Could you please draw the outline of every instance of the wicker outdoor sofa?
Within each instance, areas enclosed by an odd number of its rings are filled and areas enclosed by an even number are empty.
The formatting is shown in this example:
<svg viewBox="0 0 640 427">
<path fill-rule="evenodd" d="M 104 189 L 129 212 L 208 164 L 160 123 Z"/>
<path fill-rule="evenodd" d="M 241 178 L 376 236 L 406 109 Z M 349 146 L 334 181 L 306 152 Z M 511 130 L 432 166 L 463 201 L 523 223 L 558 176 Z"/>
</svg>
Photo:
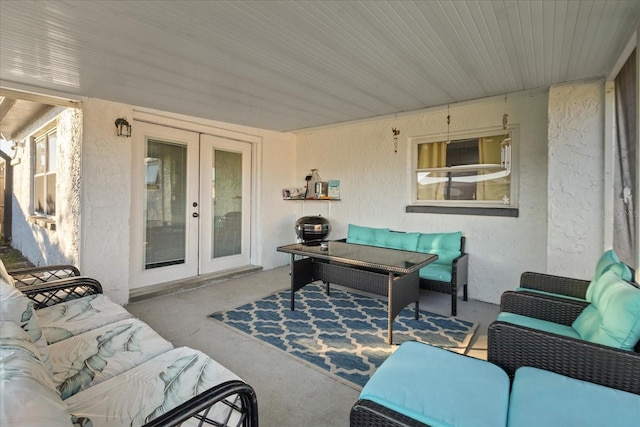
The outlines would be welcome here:
<svg viewBox="0 0 640 427">
<path fill-rule="evenodd" d="M 465 238 L 460 231 L 452 232 L 428 233 L 408 232 L 349 224 L 347 234 L 346 243 L 352 243 L 433 254 L 438 255 L 438 260 L 420 269 L 419 273 L 420 287 L 431 291 L 449 294 L 451 298 L 451 316 L 457 316 L 457 304 L 458 290 L 462 289 L 463 300 L 468 301 L 468 274 L 469 254 L 465 252 Z"/>
<path fill-rule="evenodd" d="M 186 347 L 175 348 L 143 322 L 106 297 L 99 282 L 90 278 L 79 276 L 77 269 L 66 266 L 52 266 L 14 271 L 16 282 L 0 265 L 1 313 L 0 353 L 2 368 L 0 384 L 3 391 L 0 415 L 0 426 L 144 426 L 149 427 L 190 425 L 237 426 L 258 426 L 257 400 L 253 388 L 227 369 L 200 351 Z"/>
</svg>

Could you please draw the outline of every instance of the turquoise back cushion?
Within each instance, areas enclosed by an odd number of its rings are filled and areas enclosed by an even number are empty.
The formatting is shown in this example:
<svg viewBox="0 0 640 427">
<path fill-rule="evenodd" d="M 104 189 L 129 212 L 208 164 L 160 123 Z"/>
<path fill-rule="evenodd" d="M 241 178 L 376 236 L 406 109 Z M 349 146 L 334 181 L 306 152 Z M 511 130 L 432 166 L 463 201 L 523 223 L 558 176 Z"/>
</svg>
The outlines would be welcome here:
<svg viewBox="0 0 640 427">
<path fill-rule="evenodd" d="M 461 255 L 461 246 L 462 232 L 454 232 L 450 233 L 441 233 L 421 234 L 418 240 L 416 251 L 418 252 L 436 254 L 439 258 L 433 264 L 451 265 L 454 259 Z"/>
<path fill-rule="evenodd" d="M 609 249 L 602 254 L 597 263 L 596 266 L 594 278 L 595 280 L 599 279 L 602 275 L 611 265 L 621 263 L 619 258 L 613 249 Z"/>
<path fill-rule="evenodd" d="M 594 281 L 590 286 L 591 290 L 591 305 L 584 310 L 574 322 L 572 326 L 584 340 L 626 350 L 632 350 L 640 338 L 640 290 L 619 277 L 614 271 L 610 269 L 603 273 L 599 279 Z"/>
<path fill-rule="evenodd" d="M 632 280 L 633 274 L 630 268 L 624 263 L 620 261 L 613 249 L 604 252 L 600 258 L 596 266 L 594 278 L 587 289 L 586 294 L 586 301 L 592 302 L 593 295 L 592 295 L 595 282 L 607 271 L 612 270 L 620 277 L 625 280 Z"/>
<path fill-rule="evenodd" d="M 378 228 L 366 227 L 350 224 L 348 226 L 347 243 L 361 244 L 366 245 L 375 245 L 379 238 L 377 237 L 378 233 L 384 233 L 390 230 L 387 228 Z"/>
<path fill-rule="evenodd" d="M 420 233 L 400 232 L 385 230 L 376 232 L 376 240 L 375 245 L 381 247 L 403 250 L 410 251 L 416 251 L 416 249 Z"/>
</svg>

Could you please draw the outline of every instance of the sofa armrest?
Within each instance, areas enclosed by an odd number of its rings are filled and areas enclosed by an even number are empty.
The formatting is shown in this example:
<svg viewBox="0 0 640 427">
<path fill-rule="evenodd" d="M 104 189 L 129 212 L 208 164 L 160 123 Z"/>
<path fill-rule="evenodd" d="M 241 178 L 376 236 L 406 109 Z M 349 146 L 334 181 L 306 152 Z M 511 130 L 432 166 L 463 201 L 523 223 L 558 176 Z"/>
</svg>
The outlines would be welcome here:
<svg viewBox="0 0 640 427">
<path fill-rule="evenodd" d="M 19 288 L 32 285 L 76 276 L 80 276 L 80 272 L 74 265 L 60 264 L 37 267 L 30 267 L 12 270 L 7 272 L 12 276 L 15 281 L 15 286 Z"/>
<path fill-rule="evenodd" d="M 547 295 L 541 295 L 537 293 L 523 291 L 519 292 L 513 291 L 506 291 L 501 295 L 500 311 L 512 313 L 565 325 L 571 325 L 574 321 L 589 303 L 585 301 L 572 300 L 560 297 L 555 297 Z"/>
<path fill-rule="evenodd" d="M 586 280 L 559 276 L 533 272 L 524 272 L 521 276 L 520 283 L 520 287 L 532 289 L 556 294 L 569 296 L 584 299 L 586 298 L 586 291 L 591 281 Z"/>
<path fill-rule="evenodd" d="M 102 293 L 102 286 L 97 280 L 87 277 L 79 276 L 56 280 L 24 287 L 18 289 L 34 302 L 34 308 L 38 309 L 90 295 Z"/>
<path fill-rule="evenodd" d="M 455 258 L 452 263 L 452 277 L 455 279 L 457 286 L 464 285 L 468 284 L 468 262 L 469 258 L 468 253 L 462 253 L 459 257 Z"/>
<path fill-rule="evenodd" d="M 253 388 L 247 384 L 239 380 L 233 380 L 222 383 L 201 393 L 189 400 L 143 425 L 143 427 L 161 427 L 178 426 L 190 418 L 195 418 L 201 421 L 202 425 L 219 425 L 214 421 L 207 418 L 208 412 L 213 405 L 231 396 L 236 395 L 239 397 L 240 403 L 227 401 L 226 403 L 233 406 L 243 414 L 242 419 L 237 426 L 250 427 L 258 427 L 258 415 L 257 400 L 255 392 Z"/>
<path fill-rule="evenodd" d="M 640 394 L 640 352 L 627 351 L 521 326 L 495 320 L 488 328 L 488 360 L 504 369 L 511 378 L 520 366 L 530 366 L 578 379 L 633 393 Z"/>
</svg>

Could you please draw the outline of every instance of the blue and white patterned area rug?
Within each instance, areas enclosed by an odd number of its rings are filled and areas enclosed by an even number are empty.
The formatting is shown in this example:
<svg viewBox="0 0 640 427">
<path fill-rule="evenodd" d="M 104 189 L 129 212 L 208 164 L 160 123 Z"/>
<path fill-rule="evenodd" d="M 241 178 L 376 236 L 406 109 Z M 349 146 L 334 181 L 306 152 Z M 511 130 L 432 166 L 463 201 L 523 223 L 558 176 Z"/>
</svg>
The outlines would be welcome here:
<svg viewBox="0 0 640 427">
<path fill-rule="evenodd" d="M 404 309 L 395 319 L 393 325 L 393 345 L 387 344 L 387 318 L 386 299 L 372 297 L 332 287 L 330 296 L 325 295 L 323 284 L 311 283 L 295 294 L 295 311 L 290 311 L 290 289 L 283 290 L 256 301 L 231 310 L 215 313 L 209 316 L 303 360 L 312 366 L 339 379 L 358 390 L 362 387 L 381 363 L 404 341 L 419 341 L 461 353 L 465 352 L 477 327 L 476 323 L 420 310 L 419 320 L 415 320 L 413 304 Z"/>
</svg>

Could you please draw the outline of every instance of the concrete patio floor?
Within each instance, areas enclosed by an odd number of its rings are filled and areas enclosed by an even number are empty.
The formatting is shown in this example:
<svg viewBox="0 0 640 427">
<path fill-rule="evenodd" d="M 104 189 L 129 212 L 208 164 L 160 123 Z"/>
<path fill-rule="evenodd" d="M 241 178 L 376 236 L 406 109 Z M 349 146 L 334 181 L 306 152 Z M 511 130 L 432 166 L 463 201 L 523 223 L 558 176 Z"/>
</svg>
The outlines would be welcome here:
<svg viewBox="0 0 640 427">
<path fill-rule="evenodd" d="M 289 283 L 289 267 L 282 267 L 272 270 L 262 271 L 203 285 L 199 287 L 132 302 L 126 306 L 131 313 L 147 323 L 176 346 L 189 346 L 205 352 L 253 386 L 257 393 L 260 425 L 264 427 L 316 427 L 349 426 L 349 409 L 357 400 L 359 391 L 320 372 L 279 350 L 242 333 L 230 329 L 207 316 L 212 313 L 236 307 L 288 287 Z M 475 301 L 458 301 L 458 318 L 480 323 L 467 354 L 477 358 L 486 359 L 487 339 L 487 327 L 497 316 L 499 309 L 497 305 Z M 448 295 L 421 290 L 420 309 L 446 315 L 450 315 L 450 299 Z"/>
</svg>

